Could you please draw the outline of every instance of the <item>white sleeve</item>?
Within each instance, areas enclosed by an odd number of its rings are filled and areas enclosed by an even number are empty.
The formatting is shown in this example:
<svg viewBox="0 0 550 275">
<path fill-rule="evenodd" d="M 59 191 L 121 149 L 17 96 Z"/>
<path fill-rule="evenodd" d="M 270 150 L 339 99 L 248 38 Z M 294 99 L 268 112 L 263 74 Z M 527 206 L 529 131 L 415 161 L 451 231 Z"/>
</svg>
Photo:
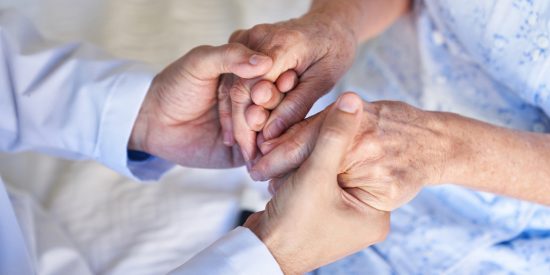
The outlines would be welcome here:
<svg viewBox="0 0 550 275">
<path fill-rule="evenodd" d="M 174 275 L 211 274 L 213 275 L 220 274 L 255 275 L 259 274 L 266 275 L 281 275 L 283 274 L 277 262 L 267 248 L 257 237 L 254 233 L 247 228 L 243 227 L 238 227 L 195 256 L 190 260 L 169 274 Z"/>
<path fill-rule="evenodd" d="M 57 46 L 43 39 L 30 22 L 12 10 L 0 11 L 0 151 L 18 152 L 32 150 L 72 159 L 94 159 L 124 175 L 144 179 L 156 179 L 171 166 L 158 158 L 139 164 L 129 162 L 127 156 L 127 144 L 136 118 L 145 95 L 155 74 L 152 70 L 141 64 L 110 58 L 95 47 L 81 43 L 73 43 Z"/>
</svg>

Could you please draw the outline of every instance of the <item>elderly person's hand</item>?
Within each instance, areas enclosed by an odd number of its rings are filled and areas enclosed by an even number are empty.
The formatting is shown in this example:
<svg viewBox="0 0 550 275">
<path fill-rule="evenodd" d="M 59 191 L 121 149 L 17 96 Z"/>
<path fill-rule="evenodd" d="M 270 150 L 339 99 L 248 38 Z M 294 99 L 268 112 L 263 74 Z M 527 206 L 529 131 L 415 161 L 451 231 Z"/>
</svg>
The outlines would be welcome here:
<svg viewBox="0 0 550 275">
<path fill-rule="evenodd" d="M 220 74 L 232 73 L 246 79 L 260 76 L 268 72 L 273 64 L 271 58 L 251 50 L 240 44 L 229 44 L 220 47 L 203 46 L 195 48 L 183 57 L 172 64 L 156 76 L 144 101 L 134 127 L 129 144 L 129 149 L 143 151 L 187 167 L 212 168 L 225 168 L 239 166 L 244 164 L 240 149 L 224 146 L 222 139 L 221 126 L 219 122 L 217 92 Z"/>
<path fill-rule="evenodd" d="M 271 70 L 264 76 L 262 81 L 250 85 L 237 79 L 230 80 L 225 79 L 220 91 L 221 100 L 220 104 L 221 112 L 227 119 L 221 122 L 227 132 L 227 144 L 232 145 L 231 135 L 234 135 L 235 141 L 240 145 L 244 155 L 249 159 L 254 159 L 256 152 L 256 133 L 261 131 L 266 140 L 277 137 L 290 126 L 302 120 L 316 100 L 329 91 L 351 64 L 355 53 L 356 41 L 351 32 L 338 24 L 333 24 L 321 16 L 307 15 L 301 18 L 271 25 L 259 25 L 249 30 L 236 32 L 229 41 L 241 43 L 257 51 L 265 53 L 273 58 L 274 64 Z M 297 83 L 297 74 L 300 79 Z"/>
<path fill-rule="evenodd" d="M 354 138 L 358 134 L 362 113 L 362 104 L 360 98 L 350 93 L 341 97 L 334 107 L 327 111 L 326 119 L 321 122 L 318 137 L 313 145 L 311 154 L 296 171 L 278 180 L 278 189 L 275 196 L 268 204 L 265 211 L 257 213 L 250 217 L 245 224 L 264 242 L 280 265 L 285 274 L 302 274 L 351 254 L 383 240 L 388 233 L 390 213 L 374 209 L 357 198 L 353 188 L 342 188 L 338 183 L 338 174 Z"/>
<path fill-rule="evenodd" d="M 248 30 L 238 31 L 233 34 L 230 41 L 244 44 L 254 50 L 265 53 L 273 58 L 274 64 L 271 70 L 262 77 L 264 81 L 244 83 L 227 76 L 220 87 L 220 114 L 225 143 L 231 146 L 236 142 L 240 145 L 246 160 L 253 160 L 256 155 L 256 132 L 261 132 L 265 140 L 276 138 L 292 125 L 302 120 L 316 101 L 330 90 L 351 65 L 358 43 L 376 35 L 387 27 L 397 18 L 407 10 L 409 0 L 357 0 L 339 1 L 315 0 L 309 12 L 300 18 L 280 23 L 259 25 Z"/>
<path fill-rule="evenodd" d="M 437 184 L 452 183 L 467 187 L 550 205 L 550 135 L 515 131 L 498 127 L 450 113 L 438 112 L 427 112 L 399 102 L 382 101 L 364 104 L 363 122 L 352 147 L 347 151 L 345 160 L 340 168 L 339 184 L 344 188 L 354 188 L 350 192 L 358 199 L 378 209 L 390 211 L 404 204 L 413 198 L 424 186 Z M 264 155 L 251 170 L 252 177 L 259 180 L 279 177 L 301 165 L 310 153 L 326 114 L 326 110 L 296 125 L 280 137 L 260 144 L 260 148 Z M 272 189 L 277 188 L 276 181 Z"/>
<path fill-rule="evenodd" d="M 362 201 L 378 209 L 390 211 L 404 204 L 414 197 L 425 184 L 440 183 L 448 157 L 451 141 L 443 122 L 434 118 L 433 113 L 421 111 L 402 102 L 386 102 L 365 103 L 362 121 L 359 132 L 355 137 L 353 144 L 345 154 L 345 159 L 339 171 L 339 182 L 343 188 L 353 188 L 348 191 Z M 258 180 L 281 176 L 299 166 L 310 153 L 328 109 L 303 122 L 294 126 L 281 137 L 262 143 L 260 147 L 265 156 L 252 168 L 252 177 Z"/>
</svg>

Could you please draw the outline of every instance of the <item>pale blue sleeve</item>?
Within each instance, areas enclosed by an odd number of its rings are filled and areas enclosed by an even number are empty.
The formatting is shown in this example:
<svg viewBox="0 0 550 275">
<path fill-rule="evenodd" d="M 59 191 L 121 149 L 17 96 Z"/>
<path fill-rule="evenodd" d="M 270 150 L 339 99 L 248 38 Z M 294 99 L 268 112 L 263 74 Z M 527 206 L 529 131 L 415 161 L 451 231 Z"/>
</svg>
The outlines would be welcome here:
<svg viewBox="0 0 550 275">
<path fill-rule="evenodd" d="M 0 151 L 14 152 L 27 151 L 37 151 L 70 159 L 93 159 L 128 177 L 143 179 L 156 179 L 172 165 L 156 158 L 145 162 L 133 163 L 127 159 L 127 144 L 136 118 L 145 95 L 155 74 L 150 68 L 139 63 L 113 59 L 91 45 L 80 43 L 71 43 L 60 46 L 43 39 L 30 22 L 12 10 L 0 11 Z"/>
<path fill-rule="evenodd" d="M 195 256 L 190 260 L 169 274 L 174 275 L 219 274 L 254 275 L 260 274 L 265 275 L 281 275 L 283 274 L 277 262 L 267 248 L 257 237 L 254 233 L 247 228 L 243 227 L 238 227 Z"/>
</svg>

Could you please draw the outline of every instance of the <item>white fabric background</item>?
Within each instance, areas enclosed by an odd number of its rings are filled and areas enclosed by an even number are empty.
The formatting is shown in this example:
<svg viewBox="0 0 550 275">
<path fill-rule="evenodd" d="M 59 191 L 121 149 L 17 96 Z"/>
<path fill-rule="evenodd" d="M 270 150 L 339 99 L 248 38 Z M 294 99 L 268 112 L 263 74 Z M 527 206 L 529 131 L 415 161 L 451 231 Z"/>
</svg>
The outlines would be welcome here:
<svg viewBox="0 0 550 275">
<path fill-rule="evenodd" d="M 104 274 L 160 274 L 178 266 L 221 235 L 232 228 L 239 210 L 239 202 L 243 188 L 248 185 L 263 190 L 263 184 L 251 183 L 243 169 L 216 171 L 176 168 L 158 183 L 145 185 L 132 182 L 93 162 L 72 162 L 26 153 L 14 155 L 0 155 L 0 173 L 5 181 L 13 187 L 28 193 L 58 222 L 86 259 L 94 272 Z M 249 27 L 259 23 L 272 22 L 297 16 L 306 11 L 310 0 L 156 0 L 0 0 L 0 8 L 15 7 L 31 18 L 46 37 L 58 41 L 87 41 L 97 45 L 118 57 L 145 61 L 161 68 L 196 46 L 202 44 L 223 44 L 234 30 Z"/>
</svg>

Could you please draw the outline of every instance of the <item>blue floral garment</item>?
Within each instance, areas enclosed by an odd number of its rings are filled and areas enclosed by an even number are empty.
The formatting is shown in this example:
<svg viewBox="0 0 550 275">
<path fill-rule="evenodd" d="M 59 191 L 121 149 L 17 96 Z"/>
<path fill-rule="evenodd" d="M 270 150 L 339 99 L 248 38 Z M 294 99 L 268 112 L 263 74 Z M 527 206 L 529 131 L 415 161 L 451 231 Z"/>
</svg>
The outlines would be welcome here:
<svg viewBox="0 0 550 275">
<path fill-rule="evenodd" d="M 482 0 L 474 1 L 426 0 L 416 2 L 415 11 L 378 39 L 368 44 L 358 58 L 353 68 L 338 87 L 338 91 L 349 90 L 360 92 L 366 100 L 394 99 L 404 101 L 425 109 L 454 112 L 494 124 L 526 131 L 550 132 L 550 5 L 549 0 Z M 386 241 L 314 272 L 318 274 L 550 274 L 550 208 L 530 203 L 449 185 L 424 189 L 412 202 L 392 214 L 392 231 Z"/>
</svg>

